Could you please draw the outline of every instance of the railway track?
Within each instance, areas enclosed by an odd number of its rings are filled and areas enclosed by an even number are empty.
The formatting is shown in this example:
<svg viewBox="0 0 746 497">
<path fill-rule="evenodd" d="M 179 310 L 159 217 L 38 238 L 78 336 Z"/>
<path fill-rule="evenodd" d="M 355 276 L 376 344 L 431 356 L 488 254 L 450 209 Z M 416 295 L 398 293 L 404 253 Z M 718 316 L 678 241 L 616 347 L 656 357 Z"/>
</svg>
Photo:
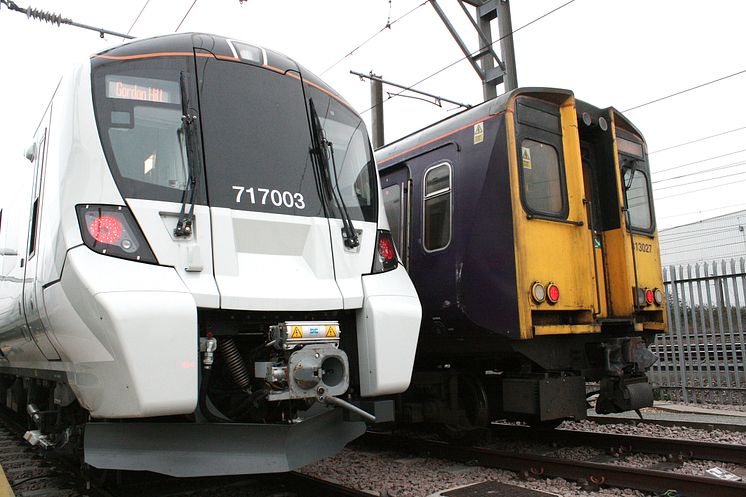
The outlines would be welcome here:
<svg viewBox="0 0 746 497">
<path fill-rule="evenodd" d="M 588 415 L 587 420 L 600 424 L 627 424 L 631 425 L 642 424 L 650 424 L 671 427 L 684 427 L 709 431 L 717 429 L 727 431 L 746 432 L 746 425 L 738 424 L 726 424 L 707 422 L 676 420 L 645 418 L 641 419 L 637 418 L 606 415 L 601 416 L 593 415 Z"/>
<path fill-rule="evenodd" d="M 682 474 L 659 470 L 628 467 L 615 464 L 573 460 L 509 451 L 500 451 L 481 448 L 459 446 L 437 441 L 425 440 L 380 433 L 369 433 L 364 436 L 362 443 L 380 449 L 419 454 L 465 463 L 475 464 L 483 467 L 504 469 L 516 472 L 527 477 L 558 477 L 579 482 L 590 489 L 605 486 L 635 489 L 646 492 L 660 493 L 674 489 L 681 495 L 692 497 L 743 497 L 746 493 L 746 483 L 728 481 Z"/>
<path fill-rule="evenodd" d="M 635 453 L 655 454 L 665 456 L 668 460 L 677 461 L 685 459 L 705 459 L 746 465 L 746 446 L 733 444 L 716 443 L 677 439 L 665 439 L 635 435 L 629 435 L 557 429 L 551 430 L 541 430 L 524 426 L 501 424 L 491 425 L 493 436 L 503 439 L 508 436 L 512 439 L 528 440 L 544 443 L 555 443 L 562 446 L 588 446 L 605 449 L 610 453 L 618 454 Z"/>
<path fill-rule="evenodd" d="M 4 412 L 0 412 L 0 463 L 9 487 L 15 497 L 98 497 L 102 495 L 94 491 L 86 490 L 83 480 L 76 475 L 75 471 L 68 462 L 50 453 L 45 453 L 30 445 L 21 437 L 24 427 Z M 0 495 L 3 489 L 0 484 Z"/>
</svg>

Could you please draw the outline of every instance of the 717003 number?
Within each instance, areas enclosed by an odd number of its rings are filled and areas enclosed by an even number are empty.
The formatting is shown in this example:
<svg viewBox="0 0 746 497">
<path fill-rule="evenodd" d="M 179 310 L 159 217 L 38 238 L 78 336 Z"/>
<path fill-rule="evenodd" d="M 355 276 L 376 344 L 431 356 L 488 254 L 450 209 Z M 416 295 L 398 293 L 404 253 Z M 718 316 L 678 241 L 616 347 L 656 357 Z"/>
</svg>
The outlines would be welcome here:
<svg viewBox="0 0 746 497">
<path fill-rule="evenodd" d="M 237 186 L 231 186 L 236 192 L 236 203 L 241 203 L 245 193 L 250 204 L 261 205 L 273 205 L 277 207 L 282 207 L 304 209 L 305 205 L 303 194 L 285 191 L 281 191 L 274 189 L 260 188 Z"/>
</svg>

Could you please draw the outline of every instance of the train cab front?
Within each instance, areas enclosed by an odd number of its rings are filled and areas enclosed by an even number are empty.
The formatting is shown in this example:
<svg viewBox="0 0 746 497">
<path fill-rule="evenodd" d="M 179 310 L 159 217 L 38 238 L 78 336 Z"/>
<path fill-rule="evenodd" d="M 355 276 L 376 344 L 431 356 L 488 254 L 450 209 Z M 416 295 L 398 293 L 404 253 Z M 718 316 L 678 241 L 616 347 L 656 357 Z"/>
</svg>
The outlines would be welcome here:
<svg viewBox="0 0 746 497">
<path fill-rule="evenodd" d="M 365 125 L 351 107 L 328 86 L 289 58 L 266 49 L 212 35 L 180 34 L 129 43 L 94 56 L 91 65 L 94 108 L 104 170 L 91 173 L 91 183 L 108 186 L 75 207 L 85 247 L 76 248 L 87 258 L 115 260 L 108 266 L 121 272 L 136 266 L 142 297 L 127 310 L 129 315 L 158 314 L 158 330 L 142 319 L 119 319 L 113 331 L 95 330 L 126 352 L 114 358 L 126 364 L 120 377 L 106 379 L 108 388 L 90 413 L 97 419 L 183 416 L 180 423 L 90 423 L 86 429 L 86 459 L 99 468 L 142 469 L 182 476 L 287 471 L 334 453 L 365 431 L 365 422 L 392 420 L 393 405 L 379 398 L 406 390 L 410 380 L 421 314 L 418 296 L 394 249 L 380 197 L 378 179 Z M 148 293 L 148 281 L 163 281 L 166 274 L 175 299 Z M 114 310 L 124 294 L 94 289 L 96 297 L 106 292 Z M 179 350 L 178 358 L 165 354 L 168 361 L 158 361 L 158 350 Z M 147 337 L 147 351 L 138 356 L 134 342 Z M 166 457 L 149 449 L 166 442 Z M 183 392 L 179 405 L 170 404 L 172 392 Z M 133 400 L 132 405 L 116 401 L 123 391 Z M 73 260 L 71 274 L 83 268 Z"/>
<path fill-rule="evenodd" d="M 549 377 L 560 374 L 555 380 L 557 387 L 566 389 L 564 397 L 578 399 L 567 405 L 581 405 L 586 394 L 583 379 L 600 382 L 602 392 L 596 405 L 599 412 L 620 412 L 652 405 L 652 389 L 644 372 L 657 358 L 647 350 L 647 342 L 665 326 L 660 264 L 645 143 L 639 131 L 617 111 L 598 109 L 561 90 L 535 89 L 514 92 L 507 114 L 510 157 L 516 264 L 516 278 L 521 339 L 514 344 L 514 349 L 526 357 L 536 369 Z M 584 410 L 567 409 L 565 414 L 582 418 Z M 522 386 L 520 376 L 513 387 L 516 398 Z M 551 409 L 561 416 L 561 403 Z M 574 382 L 560 378 L 568 374 Z"/>
</svg>

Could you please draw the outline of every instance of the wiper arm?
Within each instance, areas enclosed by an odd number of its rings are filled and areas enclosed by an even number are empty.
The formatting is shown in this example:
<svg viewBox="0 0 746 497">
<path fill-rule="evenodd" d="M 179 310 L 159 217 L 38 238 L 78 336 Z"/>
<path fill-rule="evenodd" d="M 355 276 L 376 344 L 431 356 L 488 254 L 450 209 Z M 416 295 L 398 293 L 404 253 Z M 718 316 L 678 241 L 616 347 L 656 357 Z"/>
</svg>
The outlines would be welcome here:
<svg viewBox="0 0 746 497">
<path fill-rule="evenodd" d="M 341 214 L 343 225 L 343 236 L 345 245 L 349 248 L 354 248 L 360 245 L 360 241 L 351 219 L 340 190 L 337 173 L 332 143 L 325 138 L 324 132 L 312 98 L 309 98 L 309 104 L 312 122 L 312 131 L 313 145 L 316 150 L 316 154 L 319 159 L 321 168 L 320 175 L 325 184 L 326 189 L 330 192 L 333 200 Z M 331 184 L 329 164 L 329 155 L 331 156 L 331 160 L 335 182 L 334 186 Z"/>
<path fill-rule="evenodd" d="M 192 227 L 194 215 L 194 197 L 196 189 L 196 175 L 194 169 L 194 163 L 198 158 L 196 153 L 194 141 L 194 126 L 197 116 L 189 113 L 189 104 L 187 88 L 183 71 L 180 76 L 181 103 L 182 105 L 182 124 L 177 131 L 177 135 L 179 139 L 180 149 L 182 164 L 184 164 L 184 148 L 186 148 L 187 155 L 186 162 L 188 170 L 188 178 L 182 196 L 181 207 L 177 224 L 174 230 L 174 235 L 178 237 L 186 237 L 192 234 Z M 187 213 L 187 204 L 191 205 Z"/>
</svg>

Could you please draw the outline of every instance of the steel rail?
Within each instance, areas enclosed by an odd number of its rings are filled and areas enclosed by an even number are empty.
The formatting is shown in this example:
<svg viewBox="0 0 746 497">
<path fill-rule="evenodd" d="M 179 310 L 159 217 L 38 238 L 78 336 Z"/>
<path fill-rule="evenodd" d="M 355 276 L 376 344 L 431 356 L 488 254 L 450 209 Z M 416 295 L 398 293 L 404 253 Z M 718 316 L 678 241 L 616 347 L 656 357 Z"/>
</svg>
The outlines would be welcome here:
<svg viewBox="0 0 746 497">
<path fill-rule="evenodd" d="M 640 424 L 651 424 L 670 427 L 685 427 L 710 431 L 717 429 L 725 431 L 746 432 L 746 425 L 740 424 L 729 424 L 708 422 L 665 419 L 645 418 L 641 419 L 637 418 L 607 415 L 598 416 L 596 415 L 589 415 L 586 420 L 601 424 L 626 424 L 631 425 Z M 679 413 L 670 413 L 674 415 Z"/>
<path fill-rule="evenodd" d="M 746 484 L 742 483 L 641 468 L 635 468 L 583 461 L 576 461 L 544 456 L 457 446 L 442 442 L 414 439 L 378 433 L 368 433 L 363 437 L 363 442 L 382 448 L 401 451 L 406 453 L 425 452 L 430 456 L 462 462 L 472 462 L 485 467 L 504 469 L 531 476 L 559 477 L 571 480 L 589 482 L 597 486 L 610 486 L 635 489 L 648 492 L 661 492 L 673 489 L 689 497 L 743 497 L 746 493 Z"/>
<path fill-rule="evenodd" d="M 556 442 L 563 445 L 576 446 L 585 445 L 598 448 L 613 449 L 622 449 L 622 453 L 639 452 L 666 456 L 670 459 L 681 457 L 689 459 L 708 459 L 739 464 L 746 464 L 746 446 L 742 445 L 706 442 L 678 439 L 649 437 L 634 435 L 568 430 L 562 429 L 544 430 L 514 425 L 491 425 L 493 435 L 502 436 L 545 443 Z"/>
</svg>

